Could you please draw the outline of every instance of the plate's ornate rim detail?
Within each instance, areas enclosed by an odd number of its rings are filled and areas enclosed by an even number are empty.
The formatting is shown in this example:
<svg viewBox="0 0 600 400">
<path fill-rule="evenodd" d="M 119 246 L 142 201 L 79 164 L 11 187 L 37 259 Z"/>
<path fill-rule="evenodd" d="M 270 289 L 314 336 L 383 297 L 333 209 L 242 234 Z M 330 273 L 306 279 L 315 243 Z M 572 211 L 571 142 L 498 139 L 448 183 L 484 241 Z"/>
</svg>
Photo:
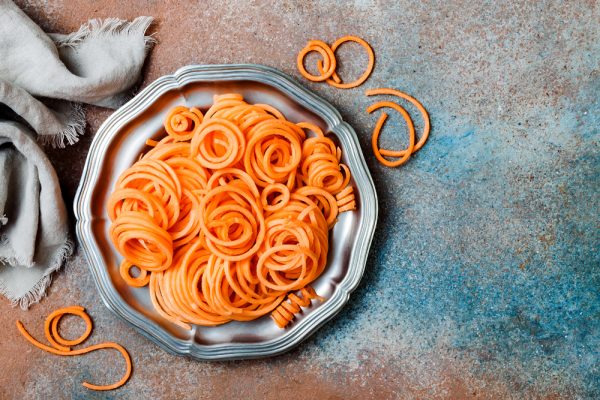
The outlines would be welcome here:
<svg viewBox="0 0 600 400">
<path fill-rule="evenodd" d="M 76 234 L 101 297 L 107 307 L 136 328 L 142 334 L 168 351 L 204 360 L 248 359 L 279 354 L 289 350 L 308 337 L 341 310 L 363 275 L 378 216 L 378 205 L 375 187 L 362 154 L 356 134 L 351 126 L 343 121 L 338 111 L 329 103 L 303 87 L 281 72 L 273 68 L 254 64 L 234 64 L 230 65 L 193 65 L 182 67 L 173 74 L 164 76 L 151 83 L 137 95 L 110 116 L 100 127 L 92 142 L 74 202 L 74 211 L 76 219 Z M 113 286 L 104 266 L 100 252 L 92 231 L 92 215 L 91 204 L 92 194 L 98 180 L 100 166 L 107 148 L 114 135 L 165 92 L 183 87 L 188 83 L 200 81 L 227 81 L 248 80 L 263 83 L 278 89 L 299 104 L 323 118 L 339 139 L 348 158 L 361 200 L 358 212 L 362 213 L 357 231 L 356 244 L 351 253 L 347 274 L 338 285 L 332 297 L 322 306 L 314 310 L 301 320 L 296 328 L 288 334 L 268 341 L 257 343 L 233 343 L 214 345 L 202 345 L 190 340 L 177 339 L 129 306 L 119 295 Z"/>
</svg>

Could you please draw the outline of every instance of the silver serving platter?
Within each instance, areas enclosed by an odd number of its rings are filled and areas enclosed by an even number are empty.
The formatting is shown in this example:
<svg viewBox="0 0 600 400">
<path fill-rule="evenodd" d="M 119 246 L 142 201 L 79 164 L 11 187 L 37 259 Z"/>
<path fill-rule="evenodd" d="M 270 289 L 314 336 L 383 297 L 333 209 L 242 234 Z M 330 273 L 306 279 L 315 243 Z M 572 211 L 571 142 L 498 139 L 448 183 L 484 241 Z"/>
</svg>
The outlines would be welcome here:
<svg viewBox="0 0 600 400">
<path fill-rule="evenodd" d="M 102 124 L 92 142 L 74 203 L 77 236 L 102 299 L 108 308 L 127 321 L 146 337 L 172 353 L 208 360 L 257 358 L 282 353 L 296 346 L 339 312 L 362 277 L 377 220 L 378 206 L 375 188 L 362 154 L 356 134 L 332 105 L 301 86 L 280 71 L 260 65 L 194 65 L 181 68 L 174 74 L 159 78 L 113 114 Z M 279 329 L 268 316 L 249 322 L 232 322 L 216 327 L 195 326 L 191 331 L 184 330 L 163 319 L 154 309 L 150 301 L 147 288 L 130 288 L 119 277 L 118 267 L 121 257 L 111 244 L 108 233 L 110 223 L 106 211 L 106 202 L 120 173 L 135 162 L 141 153 L 148 150 L 145 143 L 148 138 L 157 138 L 163 135 L 162 121 L 169 109 L 177 105 L 195 106 L 205 110 L 212 102 L 213 94 L 239 92 L 251 103 L 265 103 L 275 106 L 291 121 L 309 121 L 318 125 L 336 141 L 343 150 L 343 161 L 351 170 L 357 201 L 357 210 L 340 214 L 338 222 L 330 233 L 330 251 L 327 268 L 321 277 L 312 284 L 316 292 L 326 299 L 322 304 L 314 300 L 310 307 L 304 309 L 286 329 Z"/>
</svg>

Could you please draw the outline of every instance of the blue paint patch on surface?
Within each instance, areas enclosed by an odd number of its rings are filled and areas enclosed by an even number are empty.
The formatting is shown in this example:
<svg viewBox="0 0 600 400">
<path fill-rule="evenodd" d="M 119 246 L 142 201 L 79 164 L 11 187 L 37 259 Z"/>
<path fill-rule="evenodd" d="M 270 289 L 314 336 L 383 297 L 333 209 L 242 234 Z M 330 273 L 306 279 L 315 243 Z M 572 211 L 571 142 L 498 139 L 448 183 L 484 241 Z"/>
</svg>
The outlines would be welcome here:
<svg viewBox="0 0 600 400">
<path fill-rule="evenodd" d="M 402 169 L 389 170 L 369 160 L 379 194 L 381 214 L 365 279 L 347 310 L 316 341 L 334 361 L 347 365 L 354 356 L 344 343 L 363 343 L 355 336 L 373 326 L 378 327 L 363 344 L 364 349 L 397 355 L 397 365 L 416 380 L 433 379 L 436 364 L 443 360 L 463 367 L 475 386 L 482 376 L 501 382 L 509 393 L 557 394 L 568 397 L 597 398 L 600 394 L 600 162 L 599 142 L 600 110 L 598 100 L 588 101 L 599 86 L 595 80 L 575 95 L 577 104 L 565 101 L 559 116 L 552 106 L 529 110 L 531 120 L 538 125 L 521 128 L 514 121 L 492 120 L 488 123 L 467 125 L 442 110 L 432 113 L 433 134 L 422 151 Z M 420 362 L 430 368 L 418 368 Z"/>
</svg>

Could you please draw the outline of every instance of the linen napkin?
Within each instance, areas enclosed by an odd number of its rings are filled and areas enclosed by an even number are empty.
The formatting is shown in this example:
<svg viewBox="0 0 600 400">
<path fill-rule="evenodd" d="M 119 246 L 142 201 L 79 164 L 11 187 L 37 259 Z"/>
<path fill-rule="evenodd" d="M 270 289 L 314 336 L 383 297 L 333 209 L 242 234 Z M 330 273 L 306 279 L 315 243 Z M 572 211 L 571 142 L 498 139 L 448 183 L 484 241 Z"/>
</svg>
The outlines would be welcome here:
<svg viewBox="0 0 600 400">
<path fill-rule="evenodd" d="M 69 34 L 46 34 L 10 0 L 0 0 L 0 293 L 9 299 L 11 303 L 25 309 L 42 298 L 51 282 L 52 275 L 72 252 L 67 214 L 57 175 L 39 143 L 47 143 L 59 147 L 75 143 L 85 127 L 85 115 L 79 102 L 112 108 L 116 108 L 129 98 L 133 87 L 139 79 L 145 56 L 155 40 L 144 34 L 152 21 L 152 17 L 139 17 L 130 22 L 114 18 L 103 20 L 90 20 L 76 32 Z"/>
</svg>

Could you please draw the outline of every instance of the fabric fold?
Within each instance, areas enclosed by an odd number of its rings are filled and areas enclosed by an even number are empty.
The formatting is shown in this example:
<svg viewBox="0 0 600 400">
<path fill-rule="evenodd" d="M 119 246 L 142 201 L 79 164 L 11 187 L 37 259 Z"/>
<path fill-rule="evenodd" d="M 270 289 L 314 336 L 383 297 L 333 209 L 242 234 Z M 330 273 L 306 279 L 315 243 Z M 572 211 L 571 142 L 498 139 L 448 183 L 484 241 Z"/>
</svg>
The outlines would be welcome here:
<svg viewBox="0 0 600 400">
<path fill-rule="evenodd" d="M 26 308 L 41 299 L 51 282 L 52 275 L 72 252 L 73 245 L 69 238 L 68 218 L 57 175 L 39 143 L 60 147 L 75 144 L 85 129 L 85 115 L 80 102 L 115 109 L 130 98 L 133 86 L 138 82 L 146 55 L 155 39 L 144 34 L 152 22 L 152 17 L 139 17 L 131 22 L 114 18 L 103 20 L 94 19 L 87 22 L 76 32 L 69 34 L 46 34 L 10 0 L 0 0 L 0 292 L 14 304 Z"/>
<path fill-rule="evenodd" d="M 0 78 L 14 83 L 33 95 L 86 103 L 112 108 L 118 107 L 124 100 L 123 93 L 137 82 L 148 49 L 154 41 L 152 37 L 143 35 L 153 20 L 149 17 L 139 17 L 133 22 L 112 18 L 103 21 L 95 19 L 83 25 L 78 32 L 68 35 L 53 34 L 60 47 L 17 7 L 9 0 L 0 0 L 0 58 Z"/>
<path fill-rule="evenodd" d="M 53 147 L 64 147 L 75 143 L 85 130 L 85 114 L 81 104 L 58 100 L 46 99 L 46 104 L 35 98 L 22 88 L 0 78 L 0 101 L 15 114 L 3 116 L 0 112 L 0 118 L 8 119 L 17 116 L 29 125 L 38 134 L 37 139 L 43 144 L 49 144 Z"/>
</svg>

